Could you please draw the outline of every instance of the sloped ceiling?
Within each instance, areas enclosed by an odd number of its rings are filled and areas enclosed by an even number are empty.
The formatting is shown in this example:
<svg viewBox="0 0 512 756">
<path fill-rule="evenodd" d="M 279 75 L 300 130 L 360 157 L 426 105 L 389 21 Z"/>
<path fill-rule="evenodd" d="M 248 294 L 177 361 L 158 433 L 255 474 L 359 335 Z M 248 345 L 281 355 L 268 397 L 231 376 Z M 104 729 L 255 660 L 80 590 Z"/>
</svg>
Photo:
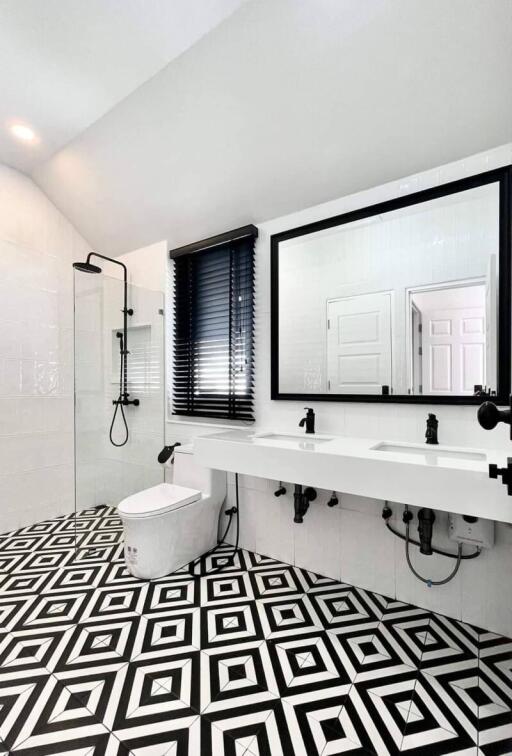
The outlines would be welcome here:
<svg viewBox="0 0 512 756">
<path fill-rule="evenodd" d="M 251 0 L 35 171 L 35 180 L 99 251 L 116 254 L 165 238 L 176 246 L 247 223 L 264 220 L 462 157 L 512 139 L 512 98 L 510 94 L 512 3 L 505 0 L 291 0 Z"/>
<path fill-rule="evenodd" d="M 59 150 L 123 99 L 223 20 L 246 0 L 78 0 L 0 0 L 0 161 L 27 172 Z M 19 143 L 10 133 L 9 126 L 17 121 L 32 126 L 38 135 L 34 144 Z"/>
</svg>

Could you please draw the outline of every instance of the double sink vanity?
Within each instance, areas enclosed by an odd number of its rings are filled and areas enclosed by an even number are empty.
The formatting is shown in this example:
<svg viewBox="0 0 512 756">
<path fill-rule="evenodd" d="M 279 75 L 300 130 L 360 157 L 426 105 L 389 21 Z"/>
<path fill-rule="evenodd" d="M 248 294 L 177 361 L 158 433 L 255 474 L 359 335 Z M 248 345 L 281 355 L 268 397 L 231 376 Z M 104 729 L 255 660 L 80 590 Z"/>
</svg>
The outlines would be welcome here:
<svg viewBox="0 0 512 756">
<path fill-rule="evenodd" d="M 512 523 L 512 498 L 507 495 L 506 487 L 489 478 L 489 463 L 501 465 L 506 463 L 506 453 L 498 450 L 465 449 L 440 445 L 434 447 L 423 444 L 410 444 L 374 439 L 302 433 L 254 432 L 243 430 L 230 430 L 196 438 L 194 444 L 198 460 L 204 466 L 252 476 L 285 481 L 344 493 L 396 502 L 504 522 Z"/>
</svg>

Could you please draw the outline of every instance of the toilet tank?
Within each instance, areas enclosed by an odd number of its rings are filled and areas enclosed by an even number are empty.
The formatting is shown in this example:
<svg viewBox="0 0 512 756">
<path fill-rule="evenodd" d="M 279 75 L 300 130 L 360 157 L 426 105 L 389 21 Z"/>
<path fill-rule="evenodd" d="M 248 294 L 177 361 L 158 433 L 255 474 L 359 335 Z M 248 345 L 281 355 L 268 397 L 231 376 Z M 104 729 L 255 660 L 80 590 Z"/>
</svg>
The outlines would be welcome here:
<svg viewBox="0 0 512 756">
<path fill-rule="evenodd" d="M 199 490 L 206 496 L 211 496 L 216 500 L 223 500 L 226 495 L 226 472 L 212 469 L 201 466 L 196 461 L 192 445 L 184 445 L 176 448 L 174 453 L 173 476 L 173 483 L 182 486 Z"/>
</svg>

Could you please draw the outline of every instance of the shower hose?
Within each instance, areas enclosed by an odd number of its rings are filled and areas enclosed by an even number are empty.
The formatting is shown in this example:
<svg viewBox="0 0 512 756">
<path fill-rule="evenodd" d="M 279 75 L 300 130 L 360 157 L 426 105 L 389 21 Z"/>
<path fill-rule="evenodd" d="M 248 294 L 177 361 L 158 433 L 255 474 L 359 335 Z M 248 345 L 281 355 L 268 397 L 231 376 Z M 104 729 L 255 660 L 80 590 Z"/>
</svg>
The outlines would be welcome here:
<svg viewBox="0 0 512 756">
<path fill-rule="evenodd" d="M 121 340 L 120 361 L 120 370 L 119 393 L 118 399 L 115 403 L 115 407 L 109 432 L 109 436 L 111 444 L 116 447 L 122 447 L 128 442 L 129 436 L 129 431 L 127 421 L 125 415 L 124 407 L 122 402 L 123 398 L 123 379 L 125 358 L 124 347 Z M 114 441 L 113 433 L 117 415 L 117 414 L 120 409 L 122 421 L 124 425 L 124 439 L 119 442 Z"/>
</svg>

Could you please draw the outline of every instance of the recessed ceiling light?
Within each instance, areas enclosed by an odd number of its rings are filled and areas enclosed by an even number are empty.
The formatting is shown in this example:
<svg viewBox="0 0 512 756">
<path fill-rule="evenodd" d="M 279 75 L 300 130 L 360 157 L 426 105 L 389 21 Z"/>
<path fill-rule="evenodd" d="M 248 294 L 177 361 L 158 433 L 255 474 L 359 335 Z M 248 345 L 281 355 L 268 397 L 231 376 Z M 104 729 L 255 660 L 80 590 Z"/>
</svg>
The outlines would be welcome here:
<svg viewBox="0 0 512 756">
<path fill-rule="evenodd" d="M 36 136 L 33 130 L 29 127 L 23 124 L 13 124 L 11 127 L 11 132 L 16 138 L 26 142 L 32 142 L 35 140 Z"/>
</svg>

